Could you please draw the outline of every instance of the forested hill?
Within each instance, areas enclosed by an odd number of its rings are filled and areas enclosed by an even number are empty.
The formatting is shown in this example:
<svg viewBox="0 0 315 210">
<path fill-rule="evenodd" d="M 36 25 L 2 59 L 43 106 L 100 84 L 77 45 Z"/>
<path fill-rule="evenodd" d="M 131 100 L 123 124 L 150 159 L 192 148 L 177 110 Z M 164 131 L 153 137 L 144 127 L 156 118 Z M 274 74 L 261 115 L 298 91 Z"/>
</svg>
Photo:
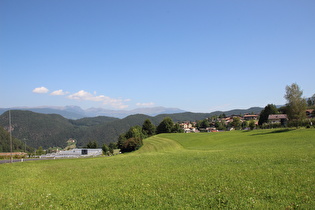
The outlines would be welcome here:
<svg viewBox="0 0 315 210">
<path fill-rule="evenodd" d="M 13 110 L 11 111 L 13 131 L 12 135 L 20 140 L 27 139 L 27 145 L 37 148 L 40 146 L 44 148 L 55 147 L 53 146 L 65 147 L 68 139 L 73 138 L 77 140 L 77 146 L 85 146 L 90 141 L 97 141 L 100 146 L 105 143 L 116 142 L 119 135 L 126 132 L 131 127 L 137 125 L 142 125 L 146 119 L 150 119 L 153 124 L 157 125 L 167 116 L 172 118 L 174 122 L 201 120 L 211 116 L 223 114 L 223 112 L 203 113 L 193 113 L 189 112 L 173 114 L 164 114 L 153 117 L 141 114 L 131 115 L 122 119 L 101 116 L 97 117 L 84 118 L 77 120 L 73 120 L 67 119 L 57 114 L 42 114 L 29 111 Z M 263 109 L 258 107 L 245 110 L 235 110 L 224 112 L 226 115 L 250 113 L 258 113 Z M 4 112 L 0 117 L 0 126 L 8 129 L 8 112 Z"/>
<path fill-rule="evenodd" d="M 83 118 L 78 120 L 70 120 L 65 118 L 60 115 L 54 114 L 42 114 L 29 111 L 13 110 L 11 112 L 12 126 L 13 128 L 12 135 L 20 140 L 27 139 L 27 145 L 37 148 L 41 146 L 44 148 L 52 147 L 54 146 L 65 147 L 67 143 L 65 142 L 70 138 L 74 138 L 78 140 L 78 145 L 85 145 L 86 142 L 82 137 L 88 133 L 91 128 L 100 124 L 105 124 L 119 119 L 116 118 L 108 117 Z M 9 127 L 8 124 L 9 121 L 8 116 L 9 116 L 7 111 L 0 116 L 0 125 L 6 129 Z"/>
<path fill-rule="evenodd" d="M 11 151 L 10 136 L 9 132 L 7 131 L 2 127 L 0 127 L 0 153 L 3 152 L 7 152 Z M 24 151 L 26 148 L 28 151 L 29 147 L 25 147 L 25 144 L 19 140 L 15 138 L 12 138 L 12 151 Z"/>
</svg>

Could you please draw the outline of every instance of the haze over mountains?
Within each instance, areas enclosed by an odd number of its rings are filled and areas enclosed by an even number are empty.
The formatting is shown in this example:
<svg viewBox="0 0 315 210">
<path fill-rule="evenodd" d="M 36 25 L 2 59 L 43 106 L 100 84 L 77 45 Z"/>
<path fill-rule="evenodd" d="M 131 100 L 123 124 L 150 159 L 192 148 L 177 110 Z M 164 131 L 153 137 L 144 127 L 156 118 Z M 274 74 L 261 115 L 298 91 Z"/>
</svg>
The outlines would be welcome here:
<svg viewBox="0 0 315 210">
<path fill-rule="evenodd" d="M 144 114 L 150 116 L 155 116 L 161 114 L 169 114 L 182 113 L 187 111 L 175 108 L 155 107 L 145 108 L 141 108 L 130 110 L 112 110 L 100 108 L 90 108 L 85 110 L 78 106 L 41 106 L 39 107 L 22 107 L 4 108 L 0 108 L 0 114 L 1 114 L 10 109 L 13 110 L 26 110 L 46 114 L 58 114 L 68 119 L 78 119 L 86 117 L 106 116 L 110 117 L 121 118 L 121 119 L 130 115 L 139 114 Z"/>
</svg>

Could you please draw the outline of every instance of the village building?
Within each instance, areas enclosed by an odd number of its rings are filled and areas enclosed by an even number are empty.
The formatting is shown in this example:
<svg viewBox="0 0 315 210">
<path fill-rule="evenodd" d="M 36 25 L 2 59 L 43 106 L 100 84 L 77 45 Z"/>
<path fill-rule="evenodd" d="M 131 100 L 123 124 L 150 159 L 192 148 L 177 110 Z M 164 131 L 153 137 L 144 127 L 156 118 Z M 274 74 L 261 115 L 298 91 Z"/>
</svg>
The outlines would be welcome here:
<svg viewBox="0 0 315 210">
<path fill-rule="evenodd" d="M 311 114 L 314 112 L 314 109 L 307 109 L 306 112 L 306 116 L 309 118 L 315 117 Z"/>
<path fill-rule="evenodd" d="M 259 116 L 260 115 L 244 115 L 243 118 L 245 121 L 253 120 L 257 120 Z"/>
<path fill-rule="evenodd" d="M 183 128 L 185 131 L 185 129 L 189 129 L 193 127 L 193 125 L 189 122 L 184 122 L 180 124 L 181 128 Z"/>
<path fill-rule="evenodd" d="M 283 124 L 287 122 L 288 118 L 286 114 L 272 114 L 268 116 L 268 119 L 270 123 L 279 123 Z"/>
</svg>

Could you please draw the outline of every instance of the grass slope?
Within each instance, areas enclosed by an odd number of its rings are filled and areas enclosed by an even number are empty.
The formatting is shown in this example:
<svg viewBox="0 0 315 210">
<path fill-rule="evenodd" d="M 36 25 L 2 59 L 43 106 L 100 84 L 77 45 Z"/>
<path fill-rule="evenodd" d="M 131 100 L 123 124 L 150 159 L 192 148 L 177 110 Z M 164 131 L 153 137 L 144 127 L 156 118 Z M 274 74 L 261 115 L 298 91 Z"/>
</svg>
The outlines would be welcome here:
<svg viewBox="0 0 315 210">
<path fill-rule="evenodd" d="M 40 161 L 0 165 L 0 209 L 7 209 L 21 208 L 26 209 L 45 209 L 49 208 L 58 209 L 128 209 L 132 208 L 143 209 L 204 209 L 213 208 L 246 209 L 250 208 L 263 209 L 287 209 L 299 207 L 303 209 L 312 209 L 315 205 L 315 194 L 314 190 L 315 182 L 315 129 L 299 130 L 269 130 L 246 132 L 202 133 L 198 134 L 165 134 L 152 137 L 144 141 L 144 146 L 137 152 L 112 157 L 84 159 Z"/>
</svg>

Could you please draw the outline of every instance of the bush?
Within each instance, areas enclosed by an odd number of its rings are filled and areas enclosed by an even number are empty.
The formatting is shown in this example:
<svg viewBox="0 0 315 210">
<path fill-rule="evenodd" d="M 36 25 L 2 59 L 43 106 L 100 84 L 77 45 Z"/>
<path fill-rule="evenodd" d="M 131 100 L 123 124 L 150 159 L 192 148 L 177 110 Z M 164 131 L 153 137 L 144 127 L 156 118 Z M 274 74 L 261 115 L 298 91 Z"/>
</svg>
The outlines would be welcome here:
<svg viewBox="0 0 315 210">
<path fill-rule="evenodd" d="M 143 144 L 143 142 L 141 138 L 130 138 L 125 141 L 120 149 L 121 149 L 121 152 L 131 152 L 139 149 Z"/>
<path fill-rule="evenodd" d="M 305 127 L 309 126 L 309 127 L 313 124 L 314 126 L 314 120 L 304 119 L 306 120 L 290 120 L 288 123 L 288 127 Z"/>
</svg>

